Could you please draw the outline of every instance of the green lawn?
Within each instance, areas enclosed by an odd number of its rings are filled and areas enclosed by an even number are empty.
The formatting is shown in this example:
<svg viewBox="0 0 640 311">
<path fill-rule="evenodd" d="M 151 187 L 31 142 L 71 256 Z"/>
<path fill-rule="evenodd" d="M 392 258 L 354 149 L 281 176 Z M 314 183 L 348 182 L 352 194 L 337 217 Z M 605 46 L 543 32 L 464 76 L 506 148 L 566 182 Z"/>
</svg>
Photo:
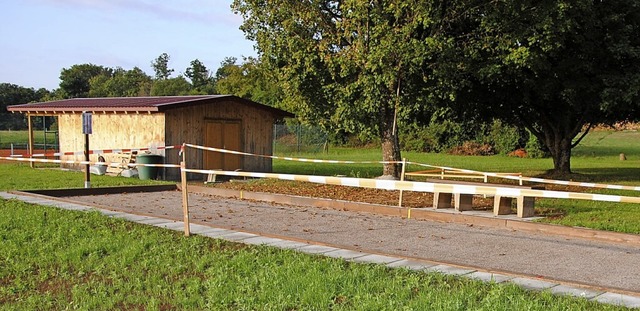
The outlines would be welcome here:
<svg viewBox="0 0 640 311">
<path fill-rule="evenodd" d="M 0 149 L 9 149 L 12 144 L 20 146 L 22 148 L 28 144 L 28 131 L 24 130 L 25 131 L 0 131 Z M 45 143 L 45 133 L 41 130 L 35 130 L 34 133 L 34 144 L 36 144 L 36 148 L 42 148 Z M 52 145 L 56 144 L 55 135 L 52 133 L 47 133 L 46 138 L 47 150 Z"/>
<path fill-rule="evenodd" d="M 590 302 L 583 299 L 557 296 L 544 292 L 530 292 L 509 284 L 497 285 L 437 274 L 428 274 L 368 264 L 358 264 L 267 247 L 248 246 L 195 236 L 187 238 L 178 233 L 106 217 L 96 212 L 73 212 L 11 200 L 0 200 L 0 310 L 49 310 L 72 309 L 95 310 L 166 310 L 177 309 L 200 310 L 542 310 L 620 310 L 624 308 Z M 629 161 L 618 161 L 618 150 L 594 157 L 588 155 L 617 136 L 613 133 L 602 140 L 592 139 L 576 150 L 574 168 L 581 179 L 616 183 L 639 184 L 638 168 L 640 152 L 629 143 L 621 145 L 629 157 Z M 31 169 L 27 164 L 0 164 L 0 190 L 83 187 L 83 173 L 48 169 Z M 444 155 L 424 155 L 407 153 L 406 157 L 412 161 L 490 171 L 520 171 L 539 175 L 550 168 L 550 160 L 513 159 L 505 157 L 455 157 Z M 638 205 L 596 204 L 585 202 L 543 200 L 538 204 L 552 206 L 568 213 L 562 220 L 577 215 L 605 227 L 613 223 L 616 231 L 622 226 L 634 227 L 637 223 Z M 277 161 L 274 165 L 276 170 L 305 174 L 342 174 L 365 177 L 376 176 L 377 166 L 342 166 L 328 167 Z M 377 150 L 350 150 L 333 148 L 326 157 L 351 160 L 380 158 Z M 93 186 L 108 186 L 143 183 L 136 179 L 92 175 Z M 604 219 L 608 212 L 615 214 L 612 220 Z M 629 223 L 621 224 L 620 216 Z"/>
<path fill-rule="evenodd" d="M 10 200 L 0 200 L 0 310 L 57 310 L 70 309 L 93 310 L 523 310 L 619 310 L 623 308 L 591 302 L 577 298 L 555 296 L 547 292 L 529 292 L 510 284 L 497 285 L 434 273 L 428 274 L 370 264 L 359 264 L 268 247 L 243 245 L 197 236 L 185 237 L 180 233 L 106 217 L 99 213 L 67 211 Z"/>
</svg>

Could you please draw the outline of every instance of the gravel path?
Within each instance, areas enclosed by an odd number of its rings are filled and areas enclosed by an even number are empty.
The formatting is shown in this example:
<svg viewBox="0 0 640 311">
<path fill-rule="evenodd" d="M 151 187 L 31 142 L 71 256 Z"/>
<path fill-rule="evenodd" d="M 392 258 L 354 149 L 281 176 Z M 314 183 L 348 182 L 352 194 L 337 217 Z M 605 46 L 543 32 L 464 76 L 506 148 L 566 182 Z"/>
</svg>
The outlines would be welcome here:
<svg viewBox="0 0 640 311">
<path fill-rule="evenodd" d="M 363 213 L 308 207 L 301 207 L 223 198 L 198 194 L 189 194 L 189 203 L 192 222 L 202 224 L 314 242 L 335 245 L 355 250 L 365 250 L 371 252 L 412 257 L 497 272 L 522 274 L 565 282 L 584 284 L 597 287 L 620 289 L 640 294 L 640 249 L 628 246 L 589 241 L 541 234 L 526 233 L 502 229 L 399 218 Z M 182 208 L 181 193 L 177 191 L 67 197 L 71 200 L 87 203 L 109 209 L 142 215 L 150 215 L 178 220 L 182 220 Z"/>
</svg>

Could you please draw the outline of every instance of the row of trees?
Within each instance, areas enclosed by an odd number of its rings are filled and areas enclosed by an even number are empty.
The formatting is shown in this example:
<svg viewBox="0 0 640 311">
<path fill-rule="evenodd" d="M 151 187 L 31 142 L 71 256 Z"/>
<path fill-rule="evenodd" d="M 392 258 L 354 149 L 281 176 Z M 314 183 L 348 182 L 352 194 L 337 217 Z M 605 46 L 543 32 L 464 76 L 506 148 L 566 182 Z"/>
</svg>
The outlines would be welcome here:
<svg viewBox="0 0 640 311">
<path fill-rule="evenodd" d="M 73 98 L 98 97 L 166 96 L 175 95 L 224 94 L 232 94 L 256 100 L 268 104 L 275 105 L 275 100 L 268 93 L 272 92 L 275 88 L 273 83 L 265 84 L 266 80 L 257 73 L 257 59 L 246 59 L 244 64 L 237 64 L 238 60 L 231 57 L 224 60 L 217 71 L 213 73 L 198 59 L 193 60 L 182 75 L 172 76 L 174 69 L 169 67 L 170 56 L 164 52 L 150 63 L 155 75 L 151 77 L 138 67 L 131 69 L 113 68 L 92 64 L 77 64 L 61 70 L 59 88 L 51 91 L 43 88 L 37 90 L 8 83 L 0 83 L 0 130 L 14 130 L 23 129 L 27 126 L 24 116 L 20 114 L 11 114 L 5 109 L 9 105 Z"/>
<path fill-rule="evenodd" d="M 398 124 L 426 124 L 439 115 L 469 120 L 501 119 L 506 123 L 524 127 L 545 145 L 553 158 L 555 173 L 570 174 L 571 150 L 592 126 L 601 123 L 638 119 L 640 108 L 640 4 L 635 0 L 594 1 L 590 0 L 517 0 L 509 1 L 475 0 L 442 1 L 396 0 L 384 1 L 330 0 L 289 1 L 278 0 L 234 0 L 232 8 L 244 18 L 242 28 L 248 38 L 256 42 L 261 64 L 282 89 L 282 104 L 305 121 L 352 132 L 376 134 L 381 140 L 384 161 L 400 160 Z M 383 174 L 398 176 L 398 165 L 386 165 Z"/>
<path fill-rule="evenodd" d="M 52 94 L 47 89 L 43 88 L 36 90 L 32 88 L 28 88 L 9 83 L 0 83 L 0 130 L 13 130 L 24 129 L 26 126 L 25 117 L 21 114 L 13 114 L 8 112 L 6 108 L 9 105 L 14 105 L 20 103 L 38 102 L 44 100 Z"/>
<path fill-rule="evenodd" d="M 91 64 L 80 64 L 62 69 L 60 77 L 60 88 L 57 95 L 62 98 L 99 97 L 161 96 L 170 95 L 213 94 L 214 90 L 215 79 L 205 65 L 198 59 L 193 60 L 183 74 L 174 77 L 170 77 L 174 70 L 169 65 L 170 55 L 163 53 L 150 63 L 156 77 L 151 77 L 138 67 L 128 70 L 119 67 L 112 68 Z"/>
</svg>

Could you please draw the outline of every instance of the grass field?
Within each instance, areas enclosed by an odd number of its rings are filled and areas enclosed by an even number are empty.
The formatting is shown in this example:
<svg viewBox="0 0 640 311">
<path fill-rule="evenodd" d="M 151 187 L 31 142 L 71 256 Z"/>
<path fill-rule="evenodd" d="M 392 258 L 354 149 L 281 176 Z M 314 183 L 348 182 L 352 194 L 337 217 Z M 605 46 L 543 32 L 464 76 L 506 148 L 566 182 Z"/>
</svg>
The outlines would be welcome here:
<svg viewBox="0 0 640 311">
<path fill-rule="evenodd" d="M 448 276 L 387 268 L 378 265 L 349 263 L 341 260 L 307 255 L 266 247 L 248 246 L 195 236 L 186 238 L 179 233 L 109 218 L 97 213 L 74 212 L 9 200 L 0 200 L 0 310 L 52 310 L 71 309 L 94 310 L 168 310 L 177 309 L 200 310 L 537 310 L 623 310 L 618 307 L 590 302 L 583 299 L 555 296 L 545 292 L 529 292 L 512 285 L 489 284 Z M 608 142 L 617 140 L 617 134 L 611 134 L 603 139 L 591 139 L 575 151 L 574 168 L 580 179 L 640 185 L 638 173 L 640 151 L 629 142 L 620 144 L 630 160 L 618 161 L 618 151 L 589 155 L 598 150 L 609 150 Z M 1 164 L 0 169 L 0 190 L 83 187 L 82 173 L 47 169 L 31 169 L 25 164 Z M 470 158 L 441 155 L 405 154 L 412 161 L 491 171 L 518 171 L 541 174 L 550 168 L 550 160 L 515 159 L 503 157 L 486 157 Z M 289 163 L 274 163 L 275 170 L 306 174 L 342 174 L 365 177 L 375 175 L 378 168 L 371 166 L 316 167 Z M 568 218 L 574 213 L 578 215 L 610 210 L 616 213 L 628 208 L 629 222 L 637 222 L 638 206 L 572 204 L 566 208 Z M 325 157 L 349 159 L 378 159 L 379 153 L 375 150 L 358 150 L 334 149 Z M 92 184 L 99 187 L 143 183 L 136 179 L 92 175 Z M 594 222 L 607 227 L 608 222 L 602 218 Z M 543 200 L 540 204 L 558 205 L 561 203 Z M 617 213 L 613 222 L 619 222 Z"/>
<path fill-rule="evenodd" d="M 25 147 L 28 143 L 28 131 L 0 131 L 0 149 L 9 149 L 12 144 L 21 148 L 27 148 Z M 41 149 L 44 145 L 51 146 L 57 144 L 54 133 L 47 133 L 45 142 L 45 132 L 41 131 L 34 131 L 34 144 Z M 51 147 L 47 147 L 48 150 Z"/>
</svg>

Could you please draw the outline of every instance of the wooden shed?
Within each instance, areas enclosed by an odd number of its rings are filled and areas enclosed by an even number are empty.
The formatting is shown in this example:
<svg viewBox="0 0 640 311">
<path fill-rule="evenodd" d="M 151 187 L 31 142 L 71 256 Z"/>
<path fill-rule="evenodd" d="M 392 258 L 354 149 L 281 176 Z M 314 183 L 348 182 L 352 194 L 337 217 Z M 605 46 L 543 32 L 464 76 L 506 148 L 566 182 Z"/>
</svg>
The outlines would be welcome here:
<svg viewBox="0 0 640 311">
<path fill-rule="evenodd" d="M 273 126 L 276 121 L 294 115 L 285 111 L 230 95 L 203 95 L 201 96 L 175 96 L 108 98 L 82 98 L 9 106 L 8 111 L 25 113 L 29 116 L 56 116 L 58 124 L 60 152 L 75 152 L 84 150 L 85 138 L 82 127 L 82 112 L 91 112 L 92 120 L 92 133 L 89 137 L 89 145 L 91 150 L 124 149 L 150 147 L 152 153 L 164 156 L 164 163 L 178 164 L 180 160 L 178 156 L 179 149 L 160 149 L 156 147 L 180 145 L 184 143 L 241 151 L 254 154 L 272 155 Z M 186 149 L 186 165 L 190 168 L 236 170 L 268 172 L 272 171 L 272 162 L 270 158 L 243 156 L 191 149 Z M 179 179 L 179 171 L 175 169 L 166 169 L 165 174 L 166 179 L 175 180 Z M 114 154 L 103 154 L 108 162 L 119 162 L 122 155 Z M 68 160 L 73 159 L 82 160 L 84 155 L 63 155 L 61 159 Z M 97 161 L 98 154 L 91 154 L 91 161 Z M 78 164 L 72 168 L 81 169 Z"/>
</svg>

